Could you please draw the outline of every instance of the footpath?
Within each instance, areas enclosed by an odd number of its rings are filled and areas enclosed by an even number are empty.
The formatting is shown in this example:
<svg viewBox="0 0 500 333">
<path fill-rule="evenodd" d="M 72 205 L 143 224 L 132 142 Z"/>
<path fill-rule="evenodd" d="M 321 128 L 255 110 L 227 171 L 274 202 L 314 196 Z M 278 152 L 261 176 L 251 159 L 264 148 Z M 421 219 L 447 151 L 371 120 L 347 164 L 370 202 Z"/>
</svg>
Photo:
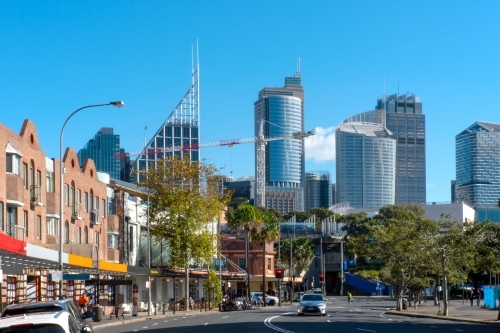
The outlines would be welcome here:
<svg viewBox="0 0 500 333">
<path fill-rule="evenodd" d="M 439 305 L 435 305 L 433 300 L 428 300 L 417 305 L 416 310 L 413 305 L 405 310 L 397 311 L 394 308 L 384 313 L 390 315 L 395 315 L 411 317 L 419 317 L 466 322 L 477 323 L 492 325 L 500 325 L 500 321 L 497 319 L 498 313 L 498 309 L 494 310 L 487 309 L 482 306 L 483 305 L 477 306 L 475 300 L 473 306 L 470 305 L 470 301 L 454 300 L 449 301 L 448 310 L 448 316 L 437 315 L 440 309 Z M 441 303 L 441 311 L 443 307 Z"/>
<path fill-rule="evenodd" d="M 135 317 L 130 314 L 126 314 L 118 319 L 113 315 L 110 320 L 110 315 L 104 315 L 101 321 L 96 322 L 91 319 L 86 319 L 91 325 L 94 330 L 100 330 L 107 327 L 126 324 L 131 323 L 144 321 L 154 319 L 158 319 L 176 317 L 196 316 L 203 315 L 209 315 L 219 313 L 218 309 L 215 308 L 210 310 L 203 309 L 200 313 L 200 310 L 182 311 L 178 311 L 174 314 L 172 310 L 169 311 L 164 314 L 162 312 L 155 315 L 149 316 L 147 312 L 140 312 Z"/>
</svg>

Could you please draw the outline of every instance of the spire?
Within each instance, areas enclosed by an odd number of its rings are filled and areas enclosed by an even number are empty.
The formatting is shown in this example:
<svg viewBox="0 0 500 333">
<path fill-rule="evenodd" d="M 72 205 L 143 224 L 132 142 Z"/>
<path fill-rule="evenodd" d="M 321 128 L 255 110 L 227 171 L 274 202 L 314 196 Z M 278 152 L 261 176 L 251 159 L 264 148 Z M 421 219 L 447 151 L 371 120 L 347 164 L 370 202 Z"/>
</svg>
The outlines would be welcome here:
<svg viewBox="0 0 500 333">
<path fill-rule="evenodd" d="M 300 58 L 299 56 L 297 63 L 297 71 L 295 75 L 295 77 L 301 77 L 300 68 Z"/>
</svg>

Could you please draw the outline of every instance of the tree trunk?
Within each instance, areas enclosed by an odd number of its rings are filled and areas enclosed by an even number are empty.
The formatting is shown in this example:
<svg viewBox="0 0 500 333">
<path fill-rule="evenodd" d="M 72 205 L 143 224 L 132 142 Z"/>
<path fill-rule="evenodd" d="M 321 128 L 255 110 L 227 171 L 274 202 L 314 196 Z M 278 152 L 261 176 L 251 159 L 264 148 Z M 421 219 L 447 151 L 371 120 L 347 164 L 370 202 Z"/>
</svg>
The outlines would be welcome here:
<svg viewBox="0 0 500 333">
<path fill-rule="evenodd" d="M 434 297 L 434 305 L 438 305 L 439 301 L 438 303 L 438 290 L 439 284 L 438 279 L 436 279 L 435 284 L 433 295 Z"/>
<path fill-rule="evenodd" d="M 448 316 L 448 299 L 447 286 L 446 267 L 446 257 L 443 250 L 441 261 L 442 259 L 442 268 L 443 288 L 443 316 Z"/>
<path fill-rule="evenodd" d="M 186 268 L 185 275 L 186 284 L 185 293 L 185 302 L 184 306 L 186 311 L 190 310 L 189 309 L 189 268 L 188 270 L 189 264 Z"/>
<path fill-rule="evenodd" d="M 403 298 L 404 288 L 404 276 L 402 273 L 400 280 L 399 286 L 398 287 L 397 306 L 396 310 L 399 311 L 403 310 L 402 309 Z"/>
<path fill-rule="evenodd" d="M 266 266 L 265 253 L 266 255 L 265 247 L 266 245 L 264 241 L 263 247 L 263 251 L 262 256 L 263 254 L 262 271 L 262 282 L 263 302 L 263 306 L 266 307 L 266 284 L 266 278 L 265 280 L 266 274 L 266 270 L 267 272 Z"/>
</svg>

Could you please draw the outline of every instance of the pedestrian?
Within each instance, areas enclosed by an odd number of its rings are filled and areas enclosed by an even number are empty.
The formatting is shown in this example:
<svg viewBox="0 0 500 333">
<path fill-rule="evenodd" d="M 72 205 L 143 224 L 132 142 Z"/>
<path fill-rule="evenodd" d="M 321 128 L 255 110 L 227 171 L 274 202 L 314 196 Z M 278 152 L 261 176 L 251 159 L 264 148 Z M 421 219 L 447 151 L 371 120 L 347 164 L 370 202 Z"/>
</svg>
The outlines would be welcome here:
<svg viewBox="0 0 500 333">
<path fill-rule="evenodd" d="M 349 307 L 351 304 L 352 296 L 351 292 L 348 292 L 348 303 Z"/>
<path fill-rule="evenodd" d="M 481 295 L 479 290 L 477 290 L 475 294 L 475 295 L 477 306 L 481 305 L 480 304 Z"/>
<path fill-rule="evenodd" d="M 83 315 L 84 315 L 86 311 L 86 307 L 88 303 L 89 300 L 88 299 L 85 292 L 84 292 L 79 299 L 78 303 Z"/>
<path fill-rule="evenodd" d="M 473 306 L 474 297 L 473 292 L 473 288 L 469 290 L 467 296 L 468 294 L 468 297 L 470 301 L 470 305 Z"/>
<path fill-rule="evenodd" d="M 192 297 L 190 295 L 189 300 L 189 306 L 190 310 L 193 310 L 194 306 L 194 301 Z"/>
</svg>

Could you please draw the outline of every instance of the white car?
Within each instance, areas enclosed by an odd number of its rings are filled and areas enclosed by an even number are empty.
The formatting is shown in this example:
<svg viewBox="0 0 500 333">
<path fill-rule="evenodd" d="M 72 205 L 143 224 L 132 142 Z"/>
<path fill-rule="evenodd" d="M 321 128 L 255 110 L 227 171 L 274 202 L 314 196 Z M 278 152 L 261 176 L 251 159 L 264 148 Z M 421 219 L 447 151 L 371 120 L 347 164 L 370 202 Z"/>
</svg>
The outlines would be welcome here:
<svg viewBox="0 0 500 333">
<path fill-rule="evenodd" d="M 300 301 L 298 309 L 298 315 L 300 316 L 306 314 L 314 314 L 322 316 L 326 316 L 327 313 L 326 308 L 326 301 L 321 294 L 316 294 L 304 294 Z"/>
<path fill-rule="evenodd" d="M 274 296 L 272 296 L 265 294 L 265 298 L 266 304 L 272 306 L 278 304 L 278 298 Z M 262 300 L 263 294 L 262 292 L 252 292 L 251 294 L 252 298 L 254 295 L 258 297 Z"/>
<path fill-rule="evenodd" d="M 69 312 L 63 311 L 56 312 L 50 312 L 34 313 L 11 316 L 0 319 L 0 333 L 15 332 L 40 332 L 63 333 L 85 333 L 90 332 L 90 329 L 86 327 L 82 328 L 81 327 L 73 316 Z"/>
</svg>

